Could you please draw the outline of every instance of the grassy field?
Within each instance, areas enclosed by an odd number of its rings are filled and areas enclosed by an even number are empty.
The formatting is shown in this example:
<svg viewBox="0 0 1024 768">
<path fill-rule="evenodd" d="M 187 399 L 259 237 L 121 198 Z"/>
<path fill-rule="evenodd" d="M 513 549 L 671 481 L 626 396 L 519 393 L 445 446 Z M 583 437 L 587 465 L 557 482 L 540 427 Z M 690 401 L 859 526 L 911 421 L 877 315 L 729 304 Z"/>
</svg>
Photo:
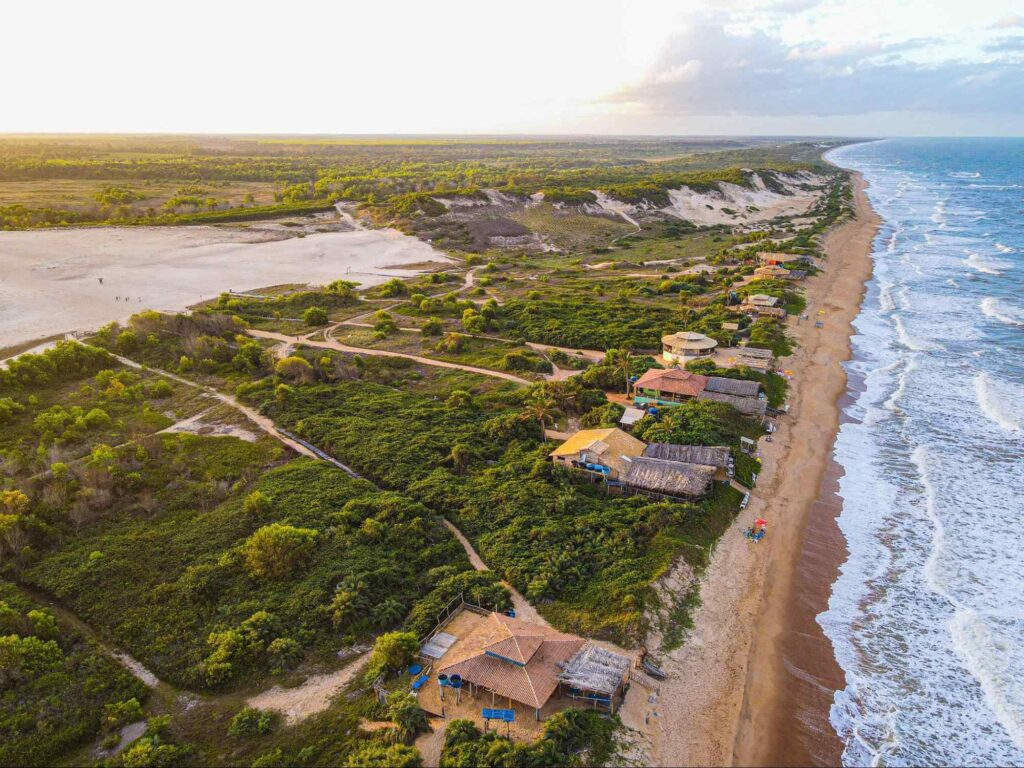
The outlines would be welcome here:
<svg viewBox="0 0 1024 768">
<path fill-rule="evenodd" d="M 576 251 L 607 244 L 611 240 L 634 231 L 634 227 L 627 222 L 609 217 L 585 215 L 573 210 L 558 210 L 552 204 L 543 203 L 523 209 L 511 217 L 545 238 L 558 248 L 565 251 Z"/>
</svg>

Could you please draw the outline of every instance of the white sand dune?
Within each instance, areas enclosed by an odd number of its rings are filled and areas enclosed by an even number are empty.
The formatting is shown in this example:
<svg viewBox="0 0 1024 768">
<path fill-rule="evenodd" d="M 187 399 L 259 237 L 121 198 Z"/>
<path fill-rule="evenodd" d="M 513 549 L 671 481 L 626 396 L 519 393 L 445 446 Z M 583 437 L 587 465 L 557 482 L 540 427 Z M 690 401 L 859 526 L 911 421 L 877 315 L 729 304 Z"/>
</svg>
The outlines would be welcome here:
<svg viewBox="0 0 1024 768">
<path fill-rule="evenodd" d="M 290 282 L 321 284 L 341 277 L 367 286 L 388 280 L 396 265 L 448 260 L 427 244 L 393 230 L 366 230 L 318 233 L 268 241 L 266 232 L 208 226 L 69 229 L 0 233 L 0 348 L 71 331 L 93 329 L 145 309 L 176 311 L 226 290 L 247 290 Z"/>
</svg>

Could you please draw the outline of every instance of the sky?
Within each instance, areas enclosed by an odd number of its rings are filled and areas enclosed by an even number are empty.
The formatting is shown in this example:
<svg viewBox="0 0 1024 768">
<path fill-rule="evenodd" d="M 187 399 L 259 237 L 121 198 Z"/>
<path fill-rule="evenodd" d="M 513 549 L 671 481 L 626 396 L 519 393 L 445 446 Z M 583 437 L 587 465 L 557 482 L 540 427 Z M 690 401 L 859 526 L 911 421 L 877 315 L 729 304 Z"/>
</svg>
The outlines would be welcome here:
<svg viewBox="0 0 1024 768">
<path fill-rule="evenodd" d="M 36 2 L 8 0 L 4 4 L 0 70 L 6 74 L 0 106 L 0 132 L 435 134 L 567 133 L 681 135 L 1024 135 L 1024 2 L 988 0 L 527 0 L 484 2 L 480 0 L 279 2 L 109 0 Z"/>
</svg>

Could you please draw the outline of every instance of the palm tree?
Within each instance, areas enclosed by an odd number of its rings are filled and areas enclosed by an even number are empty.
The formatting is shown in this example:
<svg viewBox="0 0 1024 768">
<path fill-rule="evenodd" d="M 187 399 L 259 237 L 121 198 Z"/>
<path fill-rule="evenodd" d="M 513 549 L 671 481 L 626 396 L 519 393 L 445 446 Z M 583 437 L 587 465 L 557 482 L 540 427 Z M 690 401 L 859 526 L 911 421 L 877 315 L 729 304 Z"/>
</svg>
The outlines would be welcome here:
<svg viewBox="0 0 1024 768">
<path fill-rule="evenodd" d="M 635 357 L 631 351 L 627 349 L 620 349 L 615 351 L 614 360 L 614 364 L 617 370 L 623 373 L 625 385 L 625 393 L 628 397 L 630 388 L 630 379 L 632 371 L 632 367 Z"/>
<path fill-rule="evenodd" d="M 524 418 L 537 421 L 540 425 L 542 440 L 546 442 L 546 437 L 545 430 L 548 423 L 553 422 L 556 406 L 554 400 L 549 397 L 541 396 L 537 396 L 527 402 Z"/>
</svg>

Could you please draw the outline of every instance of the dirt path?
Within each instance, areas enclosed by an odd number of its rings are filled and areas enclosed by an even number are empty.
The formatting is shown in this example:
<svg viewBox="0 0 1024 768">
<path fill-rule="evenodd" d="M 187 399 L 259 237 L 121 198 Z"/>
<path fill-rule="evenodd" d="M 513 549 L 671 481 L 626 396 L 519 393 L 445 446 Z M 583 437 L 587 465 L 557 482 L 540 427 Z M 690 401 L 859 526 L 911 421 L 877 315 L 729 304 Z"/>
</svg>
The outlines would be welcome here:
<svg viewBox="0 0 1024 768">
<path fill-rule="evenodd" d="M 340 670 L 333 672 L 311 676 L 299 686 L 293 688 L 273 687 L 247 699 L 247 705 L 260 710 L 273 710 L 281 713 L 287 725 L 292 725 L 310 716 L 326 710 L 335 696 L 364 669 L 372 652 L 367 651 L 356 658 Z"/>
<path fill-rule="evenodd" d="M 163 688 L 170 691 L 171 687 L 162 681 L 142 664 L 127 653 L 111 646 L 102 639 L 91 626 L 69 609 L 59 603 L 45 592 L 18 582 L 16 587 L 37 603 L 42 605 L 57 617 L 59 621 L 71 627 L 97 644 L 109 655 L 116 660 L 147 687 L 153 689 Z"/>
<path fill-rule="evenodd" d="M 460 370 L 513 382 L 527 386 L 533 383 L 528 380 L 508 373 L 461 364 L 438 360 L 417 355 L 345 345 L 332 339 L 324 341 L 314 341 L 301 337 L 249 328 L 248 333 L 253 336 L 293 344 L 304 344 L 311 347 L 331 349 L 352 354 L 357 354 L 384 357 L 403 358 L 425 365 Z"/>
<path fill-rule="evenodd" d="M 516 612 L 516 617 L 527 621 L 545 626 L 550 626 L 549 622 L 541 616 L 523 595 L 504 579 L 501 583 L 510 591 L 513 607 Z M 490 570 L 476 551 L 469 540 L 456 526 L 446 519 L 443 519 L 443 523 L 462 545 L 473 567 L 479 571 L 486 571 Z"/>
<path fill-rule="evenodd" d="M 151 371 L 187 386 L 201 390 L 236 409 L 267 434 L 276 439 L 301 455 L 329 462 L 354 477 L 360 477 L 353 470 L 322 451 L 280 430 L 272 419 L 243 404 L 234 397 L 223 393 L 212 387 L 200 384 L 161 369 L 146 367 Z M 128 358 L 112 355 L 124 365 L 141 370 L 143 366 Z"/>
</svg>

